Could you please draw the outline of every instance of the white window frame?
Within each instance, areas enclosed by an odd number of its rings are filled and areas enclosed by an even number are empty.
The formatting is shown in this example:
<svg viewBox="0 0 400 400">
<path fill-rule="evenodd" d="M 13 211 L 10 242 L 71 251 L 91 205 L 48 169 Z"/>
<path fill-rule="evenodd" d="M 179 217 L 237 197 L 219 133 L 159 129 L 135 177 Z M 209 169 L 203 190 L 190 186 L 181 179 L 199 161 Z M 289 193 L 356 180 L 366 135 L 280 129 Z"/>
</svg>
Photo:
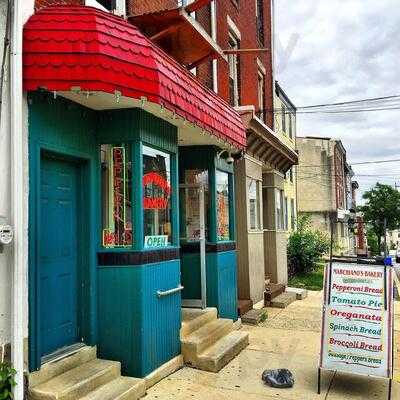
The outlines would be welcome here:
<svg viewBox="0 0 400 400">
<path fill-rule="evenodd" d="M 233 106 L 239 106 L 239 79 L 238 62 L 238 58 L 237 54 L 228 54 L 229 75 L 229 79 L 233 78 Z M 235 47 L 232 49 L 238 49 L 240 40 L 235 34 L 232 30 L 229 30 L 229 47 L 231 47 L 231 42 L 235 42 Z"/>
<path fill-rule="evenodd" d="M 211 2 L 211 35 L 214 42 L 217 42 L 217 17 L 216 2 L 217 1 L 213 0 Z M 215 93 L 218 93 L 218 62 L 215 58 L 212 62 L 213 85 L 213 89 Z"/>
<path fill-rule="evenodd" d="M 265 96 L 266 98 L 266 92 L 265 87 L 266 77 L 264 71 L 259 68 L 258 69 L 258 80 L 257 84 L 258 88 L 258 100 L 260 112 L 260 118 L 265 124 L 266 120 L 266 116 L 265 107 L 266 101 Z"/>
<path fill-rule="evenodd" d="M 286 115 L 287 109 L 284 103 L 282 103 L 281 108 L 282 115 L 282 119 L 281 121 L 282 125 L 281 129 L 284 134 L 286 134 L 286 128 L 287 130 L 286 121 Z"/>
<path fill-rule="evenodd" d="M 287 231 L 288 231 L 289 227 L 289 217 L 288 213 L 289 205 L 289 201 L 287 196 L 285 196 L 284 199 L 284 230 Z"/>
<path fill-rule="evenodd" d="M 115 10 L 109 10 L 103 6 L 95 0 L 85 0 L 85 5 L 94 7 L 106 12 L 110 12 L 121 16 L 126 16 L 126 0 L 116 0 L 116 6 Z"/>
<path fill-rule="evenodd" d="M 275 188 L 275 197 L 276 227 L 276 231 L 281 231 L 285 230 L 284 224 L 285 226 L 284 206 L 285 208 L 284 199 L 284 191 L 281 189 Z"/>
<path fill-rule="evenodd" d="M 246 185 L 249 190 L 250 186 L 253 182 L 256 184 L 256 196 L 255 219 L 255 225 L 254 229 L 251 225 L 250 202 L 250 196 L 247 196 L 247 204 L 248 226 L 248 232 L 262 232 L 263 228 L 262 223 L 262 205 L 261 201 L 262 195 L 262 181 L 248 176 L 246 178 Z"/>
</svg>

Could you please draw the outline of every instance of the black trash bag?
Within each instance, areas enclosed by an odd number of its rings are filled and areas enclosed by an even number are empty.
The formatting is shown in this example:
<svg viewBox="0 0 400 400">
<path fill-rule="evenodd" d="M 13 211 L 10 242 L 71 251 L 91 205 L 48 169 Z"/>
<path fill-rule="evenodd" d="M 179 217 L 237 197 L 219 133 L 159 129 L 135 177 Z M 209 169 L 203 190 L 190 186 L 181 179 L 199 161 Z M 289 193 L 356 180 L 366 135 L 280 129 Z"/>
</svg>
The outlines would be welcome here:
<svg viewBox="0 0 400 400">
<path fill-rule="evenodd" d="M 290 388 L 294 386 L 294 377 L 292 373 L 287 369 L 279 369 L 275 370 L 265 370 L 262 375 L 262 380 L 267 384 L 272 387 L 277 388 Z"/>
</svg>

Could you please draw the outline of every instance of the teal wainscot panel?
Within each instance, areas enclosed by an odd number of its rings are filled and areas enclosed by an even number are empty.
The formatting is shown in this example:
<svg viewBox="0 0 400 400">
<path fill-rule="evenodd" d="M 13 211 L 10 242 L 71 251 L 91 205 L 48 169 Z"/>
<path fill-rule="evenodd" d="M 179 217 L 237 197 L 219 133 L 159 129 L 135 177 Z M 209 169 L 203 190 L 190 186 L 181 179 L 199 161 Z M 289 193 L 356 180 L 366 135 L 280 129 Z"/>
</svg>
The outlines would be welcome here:
<svg viewBox="0 0 400 400">
<path fill-rule="evenodd" d="M 145 376 L 163 364 L 180 354 L 180 348 L 179 333 L 181 321 L 180 309 L 181 305 L 181 297 L 179 292 L 170 296 L 162 297 L 157 297 L 157 291 L 165 291 L 180 285 L 180 264 L 178 259 L 166 262 L 152 264 L 116 267 L 99 267 L 98 279 L 99 285 L 99 354 L 104 358 L 121 361 L 123 373 L 132 376 L 141 377 Z"/>
</svg>

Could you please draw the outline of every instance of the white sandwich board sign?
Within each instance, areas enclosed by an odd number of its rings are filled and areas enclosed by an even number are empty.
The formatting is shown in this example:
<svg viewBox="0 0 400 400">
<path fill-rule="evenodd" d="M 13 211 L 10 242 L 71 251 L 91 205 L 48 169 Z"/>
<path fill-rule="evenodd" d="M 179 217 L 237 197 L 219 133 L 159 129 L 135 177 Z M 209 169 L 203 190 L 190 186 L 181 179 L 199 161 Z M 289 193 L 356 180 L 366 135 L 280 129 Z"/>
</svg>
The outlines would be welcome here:
<svg viewBox="0 0 400 400">
<path fill-rule="evenodd" d="M 325 267 L 323 317 L 322 326 L 320 360 L 319 368 L 354 374 L 358 374 L 392 379 L 393 359 L 393 268 L 377 265 L 335 262 Z"/>
</svg>

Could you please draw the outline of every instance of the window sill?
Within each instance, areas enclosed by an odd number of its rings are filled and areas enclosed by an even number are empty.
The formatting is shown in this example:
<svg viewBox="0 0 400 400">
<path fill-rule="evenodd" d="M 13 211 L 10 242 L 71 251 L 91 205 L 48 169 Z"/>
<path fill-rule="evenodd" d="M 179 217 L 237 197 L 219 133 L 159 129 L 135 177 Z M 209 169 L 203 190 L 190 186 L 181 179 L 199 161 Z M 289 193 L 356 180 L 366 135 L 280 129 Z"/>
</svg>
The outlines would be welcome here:
<svg viewBox="0 0 400 400">
<path fill-rule="evenodd" d="M 134 247 L 114 248 L 111 247 L 109 248 L 102 247 L 97 250 L 98 253 L 123 253 L 136 252 L 134 253 L 140 252 L 161 251 L 166 250 L 179 249 L 179 245 L 169 245 L 171 246 L 161 247 L 147 248 L 143 247 L 142 249 L 135 249 Z"/>
</svg>

